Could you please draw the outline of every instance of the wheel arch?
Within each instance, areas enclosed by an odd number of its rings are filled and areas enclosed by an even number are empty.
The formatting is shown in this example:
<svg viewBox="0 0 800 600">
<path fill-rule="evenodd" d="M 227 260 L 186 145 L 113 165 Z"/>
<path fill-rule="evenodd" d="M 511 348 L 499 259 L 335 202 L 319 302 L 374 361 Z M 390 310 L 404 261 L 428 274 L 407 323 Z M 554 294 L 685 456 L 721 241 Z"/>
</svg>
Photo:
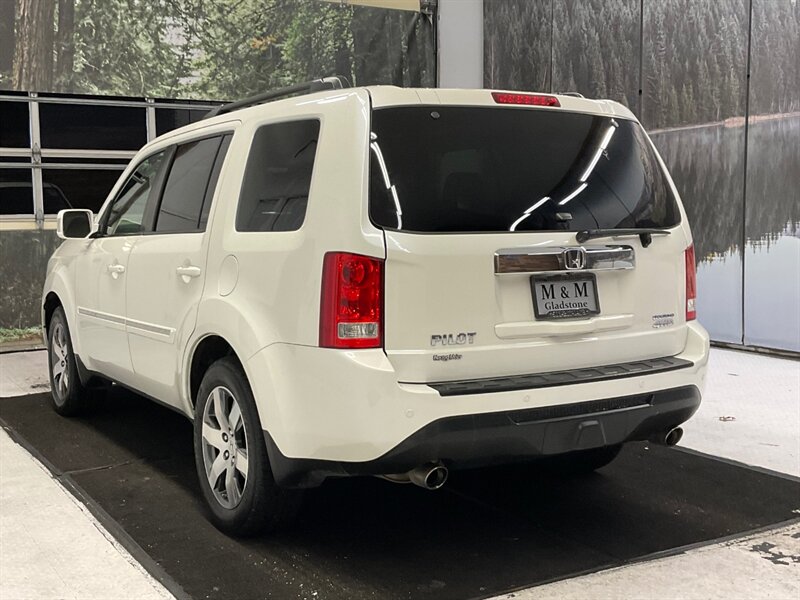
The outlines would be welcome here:
<svg viewBox="0 0 800 600">
<path fill-rule="evenodd" d="M 204 373 L 213 361 L 226 356 L 235 356 L 245 375 L 256 400 L 257 408 L 261 408 L 258 391 L 249 362 L 252 356 L 262 349 L 277 341 L 274 327 L 269 316 L 246 304 L 232 302 L 230 297 L 212 297 L 201 300 L 199 307 L 194 329 L 185 347 L 182 361 L 184 410 L 193 418 L 197 392 Z"/>
<path fill-rule="evenodd" d="M 81 356 L 81 337 L 77 325 L 77 321 L 74 291 L 70 285 L 70 274 L 67 266 L 51 257 L 51 261 L 48 266 L 48 271 L 43 288 L 40 307 L 41 311 L 41 323 L 46 344 L 50 322 L 55 311 L 59 306 L 63 309 L 71 336 L 71 340 L 75 354 Z"/>
<path fill-rule="evenodd" d="M 220 359 L 227 357 L 233 357 L 244 369 L 244 365 L 239 355 L 227 339 L 221 335 L 215 334 L 207 334 L 197 341 L 190 355 L 188 363 L 188 376 L 187 380 L 188 390 L 188 403 L 192 410 L 192 415 L 196 403 L 196 399 L 204 374 L 213 363 Z"/>
<path fill-rule="evenodd" d="M 57 292 L 51 291 L 45 295 L 42 306 L 42 321 L 44 334 L 46 340 L 48 334 L 51 320 L 55 311 L 58 307 L 63 307 L 63 303 Z"/>
</svg>

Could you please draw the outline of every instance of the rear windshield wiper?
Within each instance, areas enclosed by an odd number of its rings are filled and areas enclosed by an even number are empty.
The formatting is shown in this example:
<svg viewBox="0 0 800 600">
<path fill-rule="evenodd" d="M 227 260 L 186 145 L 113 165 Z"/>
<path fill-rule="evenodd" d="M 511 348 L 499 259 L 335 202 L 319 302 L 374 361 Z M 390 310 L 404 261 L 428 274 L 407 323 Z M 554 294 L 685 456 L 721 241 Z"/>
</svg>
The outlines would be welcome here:
<svg viewBox="0 0 800 600">
<path fill-rule="evenodd" d="M 622 228 L 618 229 L 592 229 L 579 231 L 576 235 L 576 239 L 578 243 L 583 243 L 591 239 L 606 237 L 631 236 L 635 235 L 639 236 L 643 247 L 648 247 L 652 241 L 652 235 L 669 235 L 671 232 L 665 229 L 651 228 L 633 228 L 627 229 Z"/>
</svg>

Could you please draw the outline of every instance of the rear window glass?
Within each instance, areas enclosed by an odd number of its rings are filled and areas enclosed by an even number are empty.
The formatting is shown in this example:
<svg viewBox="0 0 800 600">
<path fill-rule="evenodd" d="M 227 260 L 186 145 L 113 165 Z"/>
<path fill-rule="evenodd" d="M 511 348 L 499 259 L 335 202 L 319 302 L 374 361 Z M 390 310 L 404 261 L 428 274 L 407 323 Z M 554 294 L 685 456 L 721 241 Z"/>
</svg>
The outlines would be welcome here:
<svg viewBox="0 0 800 600">
<path fill-rule="evenodd" d="M 292 231 L 300 228 L 305 217 L 320 127 L 319 120 L 304 120 L 262 126 L 255 133 L 243 180 L 236 220 L 236 230 L 241 231 Z"/>
<path fill-rule="evenodd" d="M 457 107 L 402 107 L 373 111 L 370 178 L 370 217 L 377 226 L 415 232 L 497 232 L 562 230 L 573 231 L 600 228 L 665 228 L 679 224 L 680 216 L 676 201 L 654 153 L 639 124 L 628 120 L 551 110 Z"/>
</svg>

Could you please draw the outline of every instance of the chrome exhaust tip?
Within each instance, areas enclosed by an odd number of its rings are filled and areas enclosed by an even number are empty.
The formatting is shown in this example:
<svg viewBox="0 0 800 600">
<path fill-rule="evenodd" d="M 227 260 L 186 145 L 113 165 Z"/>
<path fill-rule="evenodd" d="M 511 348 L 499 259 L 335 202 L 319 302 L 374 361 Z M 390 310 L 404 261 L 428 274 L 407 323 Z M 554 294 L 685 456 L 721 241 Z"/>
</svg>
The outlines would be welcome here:
<svg viewBox="0 0 800 600">
<path fill-rule="evenodd" d="M 428 463 L 415 468 L 405 473 L 376 475 L 376 477 L 395 483 L 405 484 L 410 483 L 429 490 L 435 490 L 441 488 L 447 480 L 448 476 L 448 470 L 442 463 Z"/>
<path fill-rule="evenodd" d="M 680 426 L 672 429 L 656 433 L 650 439 L 651 442 L 667 446 L 676 446 L 682 438 L 683 434 L 683 430 Z"/>
<path fill-rule="evenodd" d="M 676 427 L 667 433 L 664 439 L 664 443 L 668 446 L 673 446 L 677 445 L 682 438 L 683 434 L 682 428 Z"/>
<path fill-rule="evenodd" d="M 430 490 L 440 489 L 445 483 L 448 477 L 448 470 L 444 465 L 431 463 L 421 466 L 409 471 L 408 475 L 410 482 L 420 487 Z"/>
</svg>

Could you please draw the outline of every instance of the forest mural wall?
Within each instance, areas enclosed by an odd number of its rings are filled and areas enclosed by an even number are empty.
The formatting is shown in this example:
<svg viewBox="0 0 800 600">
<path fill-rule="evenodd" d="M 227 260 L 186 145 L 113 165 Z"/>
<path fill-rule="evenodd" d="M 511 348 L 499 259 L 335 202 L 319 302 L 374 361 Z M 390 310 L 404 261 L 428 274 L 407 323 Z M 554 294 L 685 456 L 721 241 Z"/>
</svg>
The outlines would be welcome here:
<svg viewBox="0 0 800 600">
<path fill-rule="evenodd" d="M 342 74 L 355 84 L 394 83 L 400 85 L 435 86 L 434 36 L 432 18 L 418 13 L 365 7 L 349 7 L 316 0 L 0 0 L 0 89 L 176 98 L 229 99 L 326 75 Z"/>
<path fill-rule="evenodd" d="M 715 340 L 800 351 L 800 66 L 800 0 L 484 0 L 484 80 L 486 87 L 551 91 L 577 91 L 589 97 L 612 98 L 628 106 L 642 120 L 671 171 L 690 218 L 698 258 L 699 317 Z"/>
<path fill-rule="evenodd" d="M 10 93 L 0 105 L 0 214 L 5 221 L 0 236 L 0 280 L 5 288 L 0 298 L 0 344 L 24 335 L 36 339 L 40 316 L 40 297 L 47 260 L 59 243 L 53 230 L 34 220 L 33 172 L 40 172 L 44 185 L 62 191 L 74 206 L 97 210 L 125 164 L 120 159 L 111 171 L 102 150 L 134 151 L 146 140 L 144 98 L 225 101 L 335 73 L 347 77 L 353 85 L 386 84 L 435 87 L 436 75 L 434 23 L 431 16 L 413 12 L 349 6 L 315 0 L 0 0 L 0 91 L 71 93 L 70 102 L 97 101 L 76 94 L 126 98 L 142 108 L 86 106 L 84 112 L 68 110 L 82 107 L 48 103 L 40 97 L 37 102 L 42 144 L 31 142 L 28 105 Z M 183 103 L 196 111 L 155 108 L 155 135 L 201 117 L 209 105 Z M 28 185 L 30 198 L 24 210 L 4 211 L 2 184 Z M 68 170 L 53 164 L 77 149 L 99 151 L 93 158 L 70 158 L 81 168 Z M 58 149 L 63 155 L 57 159 L 39 156 L 42 149 Z M 133 143 L 124 127 L 135 128 Z"/>
</svg>

